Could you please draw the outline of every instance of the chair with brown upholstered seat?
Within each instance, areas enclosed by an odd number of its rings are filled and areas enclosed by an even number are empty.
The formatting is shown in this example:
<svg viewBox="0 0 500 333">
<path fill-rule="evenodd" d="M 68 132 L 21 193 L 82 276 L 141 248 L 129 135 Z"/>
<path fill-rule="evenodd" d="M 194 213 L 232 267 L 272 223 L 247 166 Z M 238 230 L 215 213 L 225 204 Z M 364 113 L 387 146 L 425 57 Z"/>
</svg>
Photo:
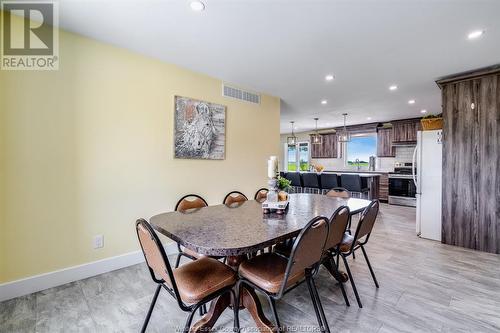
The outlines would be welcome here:
<svg viewBox="0 0 500 333">
<path fill-rule="evenodd" d="M 232 191 L 226 195 L 223 201 L 223 204 L 230 206 L 234 204 L 235 203 L 240 203 L 248 200 L 248 198 L 242 193 L 238 191 Z"/>
<path fill-rule="evenodd" d="M 162 287 L 175 299 L 182 310 L 189 313 L 183 332 L 188 332 L 194 315 L 197 309 L 221 295 L 229 292 L 236 303 L 236 295 L 233 291 L 233 287 L 237 280 L 237 275 L 231 268 L 212 258 L 204 257 L 186 264 L 177 269 L 172 269 L 163 247 L 158 237 L 149 223 L 142 218 L 136 221 L 136 231 L 152 280 L 158 284 L 143 325 L 140 332 L 145 332 L 160 291 Z M 236 308 L 234 308 L 235 319 L 234 324 L 235 329 L 240 330 Z"/>
<path fill-rule="evenodd" d="M 256 193 L 254 197 L 254 200 L 260 203 L 264 202 L 267 198 L 267 195 L 269 191 L 267 188 L 260 188 Z"/>
<path fill-rule="evenodd" d="M 379 285 L 365 250 L 365 246 L 368 241 L 378 214 L 379 208 L 379 200 L 373 200 L 363 212 L 358 223 L 354 236 L 353 236 L 345 232 L 342 241 L 337 250 L 336 254 L 341 256 L 342 258 L 357 301 L 360 308 L 363 308 L 347 261 L 347 256 L 354 255 L 354 251 L 361 248 L 361 249 L 366 261 L 373 280 L 376 287 L 379 288 Z"/>
<path fill-rule="evenodd" d="M 314 281 L 313 277 L 317 270 L 323 254 L 324 248 L 328 234 L 329 223 L 327 218 L 323 217 L 316 217 L 309 222 L 303 229 L 295 241 L 289 259 L 276 253 L 265 253 L 252 258 L 242 263 L 239 267 L 239 273 L 240 279 L 236 287 L 237 301 L 242 286 L 248 285 L 261 291 L 267 296 L 273 313 L 276 324 L 281 332 L 281 327 L 277 313 L 275 301 L 281 298 L 284 294 L 306 280 L 319 325 L 322 332 L 329 332 L 329 328 Z"/>
<path fill-rule="evenodd" d="M 175 211 L 186 212 L 208 206 L 207 202 L 201 196 L 194 194 L 189 194 L 182 197 L 177 203 L 175 207 Z M 176 261 L 175 268 L 179 267 L 181 257 L 183 256 L 190 259 L 195 260 L 203 256 L 188 248 L 181 248 L 180 244 L 177 242 L 178 252 Z"/>
<path fill-rule="evenodd" d="M 335 278 L 339 282 L 342 294 L 347 306 L 350 306 L 343 283 L 343 278 L 339 272 L 339 249 L 346 233 L 347 226 L 350 219 L 350 209 L 346 206 L 341 206 L 335 211 L 330 220 L 328 238 L 325 247 L 325 254 L 323 264 Z"/>
<path fill-rule="evenodd" d="M 346 199 L 350 198 L 350 195 L 348 190 L 344 188 L 340 187 L 337 187 L 332 189 L 326 193 L 327 196 L 332 197 L 344 198 Z"/>
</svg>

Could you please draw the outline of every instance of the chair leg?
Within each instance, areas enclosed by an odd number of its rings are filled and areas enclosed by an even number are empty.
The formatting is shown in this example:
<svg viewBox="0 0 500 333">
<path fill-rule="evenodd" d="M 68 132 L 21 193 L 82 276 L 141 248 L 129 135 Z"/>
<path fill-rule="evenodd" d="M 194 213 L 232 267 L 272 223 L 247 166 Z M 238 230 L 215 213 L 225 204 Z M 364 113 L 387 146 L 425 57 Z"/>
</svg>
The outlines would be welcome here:
<svg viewBox="0 0 500 333">
<path fill-rule="evenodd" d="M 333 254 L 330 259 L 332 263 L 332 266 L 335 270 L 337 277 L 338 283 L 340 284 L 340 288 L 344 299 L 347 306 L 350 306 L 349 300 L 348 300 L 346 292 L 344 287 L 344 283 L 341 280 L 340 276 L 338 269 L 338 262 L 339 258 L 338 257 L 339 255 L 337 254 L 337 263 L 333 258 Z"/>
<path fill-rule="evenodd" d="M 318 324 L 321 330 L 323 331 L 323 325 L 322 318 L 319 312 L 319 310 L 317 304 L 315 295 L 311 285 L 311 279 L 308 275 L 306 278 L 306 282 L 308 287 L 311 299 L 315 312 L 317 318 Z"/>
<path fill-rule="evenodd" d="M 153 298 L 149 309 L 142 327 L 141 332 L 142 333 L 144 333 L 145 332 L 151 316 L 153 310 L 158 297 L 159 293 L 161 289 L 161 285 L 159 283 L 158 285 Z"/>
<path fill-rule="evenodd" d="M 316 298 L 317 303 L 321 318 L 322 318 L 323 325 L 324 326 L 320 327 L 324 332 L 329 333 L 330 333 L 329 325 L 328 324 L 322 305 L 316 286 L 314 280 L 315 279 L 311 277 L 310 279 L 311 281 L 311 285 Z"/>
<path fill-rule="evenodd" d="M 192 322 L 192 320 L 197 309 L 195 308 L 190 312 L 186 321 L 185 327 L 184 328 L 183 333 L 188 333 Z"/>
<path fill-rule="evenodd" d="M 235 287 L 235 290 L 230 293 L 233 297 L 233 306 L 234 320 L 233 331 L 236 332 L 240 332 L 239 313 L 239 307 L 240 287 L 238 283 Z"/>
<path fill-rule="evenodd" d="M 359 307 L 362 308 L 362 303 L 361 303 L 359 295 L 355 285 L 355 283 L 352 276 L 347 260 L 345 256 L 341 254 L 345 267 L 351 283 L 357 302 Z"/>
<path fill-rule="evenodd" d="M 379 288 L 379 285 L 373 270 L 370 262 L 367 255 L 365 250 L 363 246 L 360 246 L 366 261 L 372 277 L 376 287 Z"/>
<path fill-rule="evenodd" d="M 175 264 L 175 268 L 178 268 L 180 264 L 180 260 L 182 256 L 182 253 L 178 253 L 177 256 L 176 262 Z"/>
<path fill-rule="evenodd" d="M 279 320 L 275 301 L 272 297 L 268 295 L 268 299 L 270 304 L 276 324 L 278 328 L 278 332 L 280 332 L 282 331 L 282 327 Z"/>
</svg>

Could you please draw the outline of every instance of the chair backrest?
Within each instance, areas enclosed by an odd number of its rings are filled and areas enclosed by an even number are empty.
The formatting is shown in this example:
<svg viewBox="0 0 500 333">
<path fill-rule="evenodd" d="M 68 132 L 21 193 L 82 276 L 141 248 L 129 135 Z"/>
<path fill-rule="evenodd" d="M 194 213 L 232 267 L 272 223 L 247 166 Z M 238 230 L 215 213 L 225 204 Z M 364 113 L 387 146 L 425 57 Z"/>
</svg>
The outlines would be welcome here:
<svg viewBox="0 0 500 333">
<path fill-rule="evenodd" d="M 157 283 L 165 282 L 168 286 L 172 287 L 176 292 L 177 290 L 173 273 L 167 256 L 161 242 L 151 226 L 145 219 L 138 219 L 136 222 L 136 230 L 140 245 L 144 255 L 146 263 L 150 271 L 152 279 Z M 177 292 L 176 293 L 176 297 L 178 297 Z"/>
<path fill-rule="evenodd" d="M 232 191 L 226 195 L 223 201 L 223 204 L 227 205 L 231 205 L 234 203 L 238 203 L 243 202 L 248 200 L 248 198 L 242 193 L 238 191 Z"/>
<path fill-rule="evenodd" d="M 320 176 L 320 180 L 321 188 L 325 190 L 327 190 L 338 187 L 339 185 L 338 181 L 338 177 L 336 174 L 328 173 L 322 173 Z"/>
<path fill-rule="evenodd" d="M 364 245 L 368 240 L 369 236 L 372 230 L 378 214 L 379 210 L 379 200 L 372 200 L 368 207 L 364 210 L 362 214 L 358 223 L 354 237 L 353 245 L 360 239 L 367 236 L 363 243 Z"/>
<path fill-rule="evenodd" d="M 331 189 L 326 195 L 330 197 L 346 198 L 346 199 L 351 197 L 348 190 L 344 188 L 338 187 Z"/>
<path fill-rule="evenodd" d="M 302 186 L 300 173 L 298 172 L 287 172 L 286 175 L 286 179 L 290 180 L 291 182 L 291 186 L 300 187 Z"/>
<path fill-rule="evenodd" d="M 267 198 L 267 195 L 269 191 L 267 188 L 261 188 L 255 193 L 254 200 L 255 200 L 260 203 L 264 202 Z"/>
<path fill-rule="evenodd" d="M 361 178 L 359 175 L 355 174 L 342 174 L 341 177 L 341 186 L 352 192 L 361 192 L 362 188 L 362 183 Z"/>
<path fill-rule="evenodd" d="M 349 221 L 350 217 L 350 209 L 346 206 L 341 206 L 335 211 L 330 220 L 328 238 L 325 246 L 325 250 L 331 249 L 337 247 L 341 243 Z"/>
<path fill-rule="evenodd" d="M 297 237 L 292 248 L 289 258 L 282 285 L 279 292 L 280 297 L 283 294 L 287 285 L 288 278 L 293 276 L 311 267 L 320 262 L 328 235 L 329 226 L 329 222 L 327 218 L 318 216 L 313 219 L 305 226 Z"/>
<path fill-rule="evenodd" d="M 204 200 L 201 196 L 194 194 L 189 194 L 184 196 L 177 202 L 177 203 L 175 207 L 175 211 L 180 211 L 182 212 L 191 209 L 204 207 L 208 206 L 208 205 L 205 199 Z"/>
<path fill-rule="evenodd" d="M 310 172 L 312 173 L 303 173 L 301 174 L 302 178 L 302 183 L 304 187 L 313 188 L 319 188 L 319 178 L 318 174 L 314 173 Z"/>
</svg>

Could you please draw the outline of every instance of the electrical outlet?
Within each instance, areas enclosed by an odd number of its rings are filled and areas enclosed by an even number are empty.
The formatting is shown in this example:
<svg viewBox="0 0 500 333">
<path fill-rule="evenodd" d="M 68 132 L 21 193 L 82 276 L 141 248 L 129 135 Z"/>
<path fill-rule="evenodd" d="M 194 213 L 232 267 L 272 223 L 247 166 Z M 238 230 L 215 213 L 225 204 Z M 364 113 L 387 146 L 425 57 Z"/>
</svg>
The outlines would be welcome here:
<svg viewBox="0 0 500 333">
<path fill-rule="evenodd" d="M 102 248 L 104 245 L 104 239 L 103 235 L 95 235 L 93 241 L 93 248 L 95 249 Z"/>
</svg>

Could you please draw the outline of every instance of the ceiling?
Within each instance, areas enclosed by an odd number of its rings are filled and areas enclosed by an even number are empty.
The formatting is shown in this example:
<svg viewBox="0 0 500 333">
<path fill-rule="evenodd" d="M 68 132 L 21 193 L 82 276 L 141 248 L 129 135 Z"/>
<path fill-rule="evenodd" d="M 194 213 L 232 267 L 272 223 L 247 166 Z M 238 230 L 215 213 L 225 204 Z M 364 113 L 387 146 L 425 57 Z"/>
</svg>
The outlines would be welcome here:
<svg viewBox="0 0 500 333">
<path fill-rule="evenodd" d="M 440 113 L 440 94 L 434 80 L 439 77 L 463 71 L 500 63 L 500 1 L 496 0 L 266 0 L 203 0 L 207 8 L 201 12 L 191 11 L 188 0 L 60 0 L 60 26 L 68 30 L 188 68 L 255 91 L 268 93 L 282 98 L 281 133 L 290 132 L 289 120 L 295 120 L 298 131 L 313 129 L 315 117 L 319 117 L 319 127 L 339 126 L 342 122 L 342 113 L 348 112 L 347 125 L 420 116 L 420 109 L 426 109 L 430 113 Z M 476 29 L 486 29 L 484 36 L 475 40 L 467 40 L 467 34 Z M 335 80 L 326 83 L 326 74 L 335 74 Z M 389 91 L 390 84 L 397 84 L 399 90 Z M 416 104 L 408 105 L 409 99 L 416 99 Z M 325 105 L 320 104 L 323 99 L 329 102 Z"/>
</svg>

